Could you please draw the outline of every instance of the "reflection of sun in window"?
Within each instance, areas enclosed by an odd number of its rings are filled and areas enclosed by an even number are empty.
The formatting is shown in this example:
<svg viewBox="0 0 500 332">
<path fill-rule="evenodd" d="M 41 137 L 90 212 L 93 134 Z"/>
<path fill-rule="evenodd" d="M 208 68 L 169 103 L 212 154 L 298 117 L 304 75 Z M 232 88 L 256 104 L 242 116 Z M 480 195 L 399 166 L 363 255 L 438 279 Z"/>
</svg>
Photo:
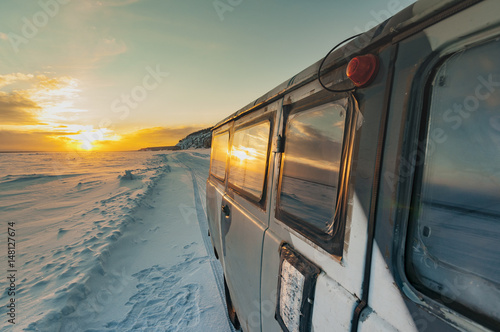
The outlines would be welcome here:
<svg viewBox="0 0 500 332">
<path fill-rule="evenodd" d="M 240 146 L 238 147 L 233 147 L 232 152 L 232 158 L 234 158 L 239 160 L 239 164 L 242 165 L 245 161 L 250 160 L 255 160 L 258 153 L 256 149 L 252 148 L 244 147 Z"/>
</svg>

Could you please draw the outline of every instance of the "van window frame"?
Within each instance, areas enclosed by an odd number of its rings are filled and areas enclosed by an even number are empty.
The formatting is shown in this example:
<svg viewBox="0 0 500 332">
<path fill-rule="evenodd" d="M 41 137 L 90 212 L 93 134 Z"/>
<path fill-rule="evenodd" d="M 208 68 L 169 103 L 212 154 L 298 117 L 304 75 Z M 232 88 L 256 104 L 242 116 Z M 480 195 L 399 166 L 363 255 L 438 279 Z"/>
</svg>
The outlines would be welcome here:
<svg viewBox="0 0 500 332">
<path fill-rule="evenodd" d="M 224 173 L 224 178 L 222 178 L 212 172 L 212 165 L 213 159 L 211 155 L 210 161 L 209 172 L 210 176 L 217 180 L 223 185 L 228 177 L 229 154 L 227 152 L 226 156 L 225 168 Z M 230 128 L 228 128 L 216 133 L 213 133 L 212 144 L 216 136 L 223 135 L 227 133 L 228 137 L 228 152 L 231 145 L 231 138 Z"/>
<path fill-rule="evenodd" d="M 283 179 L 284 157 L 284 152 L 279 158 L 280 163 L 276 199 L 275 218 L 317 245 L 329 253 L 341 258 L 343 254 L 346 217 L 346 199 L 348 195 L 348 180 L 354 142 L 354 138 L 355 130 L 353 121 L 355 113 L 358 111 L 353 104 L 354 95 L 348 93 L 334 94 L 325 90 L 321 90 L 320 92 L 290 104 L 283 106 L 283 125 L 281 134 L 284 140 L 283 152 L 286 144 L 286 132 L 290 116 L 302 112 L 321 106 L 328 103 L 346 99 L 347 104 L 346 109 L 346 115 L 338 180 L 338 188 L 333 223 L 333 230 L 331 234 L 326 233 L 315 229 L 308 223 L 280 208 L 280 202 L 281 190 Z"/>
<path fill-rule="evenodd" d="M 416 149 L 424 156 L 422 160 L 414 161 L 409 181 L 404 181 L 398 185 L 398 192 L 396 201 L 398 205 L 395 242 L 400 249 L 395 262 L 399 287 L 406 296 L 415 303 L 424 307 L 434 314 L 441 317 L 447 321 L 452 322 L 443 313 L 451 311 L 461 318 L 457 321 L 452 321 L 454 326 L 469 326 L 470 322 L 462 325 L 464 320 L 490 328 L 495 327 L 495 322 L 463 306 L 459 303 L 450 305 L 438 300 L 439 296 L 432 296 L 432 290 L 420 291 L 409 276 L 411 268 L 407 262 L 407 249 L 408 243 L 411 239 L 411 232 L 410 223 L 415 223 L 418 218 L 416 214 L 422 191 L 424 170 L 425 166 L 427 135 L 431 111 L 431 102 L 433 91 L 432 83 L 437 73 L 443 64 L 457 53 L 492 42 L 499 38 L 499 33 L 497 29 L 495 34 L 478 39 L 471 36 L 464 40 L 460 40 L 449 44 L 445 50 L 430 53 L 422 54 L 423 60 L 413 79 L 407 104 L 409 117 L 406 121 L 405 136 L 406 143 L 400 155 L 403 160 L 410 160 L 412 149 Z"/>
<path fill-rule="evenodd" d="M 274 128 L 275 112 L 262 115 L 243 123 L 236 125 L 236 123 L 231 131 L 232 135 L 231 136 L 228 153 L 228 161 L 226 170 L 227 188 L 230 193 L 239 195 L 256 206 L 265 211 L 266 209 L 267 194 L 269 170 L 270 155 L 272 147 L 272 143 Z M 259 198 L 248 191 L 236 185 L 229 180 L 231 168 L 231 156 L 235 132 L 239 130 L 257 125 L 264 122 L 268 121 L 270 125 L 268 139 L 263 187 Z"/>
</svg>

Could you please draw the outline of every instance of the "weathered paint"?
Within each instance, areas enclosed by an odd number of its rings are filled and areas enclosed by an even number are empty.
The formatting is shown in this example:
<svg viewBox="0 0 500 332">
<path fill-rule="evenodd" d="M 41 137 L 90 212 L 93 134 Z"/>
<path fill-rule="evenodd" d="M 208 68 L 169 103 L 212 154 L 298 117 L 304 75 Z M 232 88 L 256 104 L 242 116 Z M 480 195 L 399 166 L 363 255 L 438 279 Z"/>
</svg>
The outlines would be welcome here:
<svg viewBox="0 0 500 332">
<path fill-rule="evenodd" d="M 312 327 L 313 332 L 346 331 L 350 330 L 352 314 L 355 308 L 357 299 L 338 283 L 324 273 L 318 277 L 316 284 L 316 291 L 314 303 L 314 309 Z"/>
<path fill-rule="evenodd" d="M 413 332 L 418 330 L 410 312 L 407 307 L 391 273 L 386 263 L 382 253 L 377 243 L 375 243 L 373 249 L 372 273 L 370 282 L 371 284 L 370 288 L 369 305 L 375 312 L 370 315 L 370 317 L 378 316 L 379 318 L 388 321 L 396 330 Z"/>
<path fill-rule="evenodd" d="M 408 331 L 406 330 L 400 330 L 396 329 L 393 325 L 383 319 L 371 310 L 366 310 L 362 315 L 358 328 L 358 332 L 389 332 Z"/>
</svg>

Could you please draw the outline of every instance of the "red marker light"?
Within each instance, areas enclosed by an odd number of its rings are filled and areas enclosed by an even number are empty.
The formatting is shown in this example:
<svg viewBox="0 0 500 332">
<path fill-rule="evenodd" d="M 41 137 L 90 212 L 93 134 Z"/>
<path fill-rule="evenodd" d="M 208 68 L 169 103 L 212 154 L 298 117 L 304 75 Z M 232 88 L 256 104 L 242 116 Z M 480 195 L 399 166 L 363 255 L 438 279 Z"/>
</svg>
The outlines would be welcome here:
<svg viewBox="0 0 500 332">
<path fill-rule="evenodd" d="M 366 86 L 369 83 L 374 79 L 378 71 L 379 61 L 377 56 L 370 54 L 358 56 L 350 60 L 346 70 L 346 73 L 349 79 L 353 82 L 355 86 L 360 87 Z"/>
</svg>

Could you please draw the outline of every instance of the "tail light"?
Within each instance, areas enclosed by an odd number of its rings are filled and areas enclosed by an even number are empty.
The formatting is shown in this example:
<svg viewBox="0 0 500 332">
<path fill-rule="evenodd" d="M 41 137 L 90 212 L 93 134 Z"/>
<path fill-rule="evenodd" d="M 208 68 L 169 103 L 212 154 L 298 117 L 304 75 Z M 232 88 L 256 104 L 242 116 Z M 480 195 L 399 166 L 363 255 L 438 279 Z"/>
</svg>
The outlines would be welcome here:
<svg viewBox="0 0 500 332">
<path fill-rule="evenodd" d="M 378 70 L 379 65 L 379 61 L 377 56 L 370 54 L 359 56 L 352 58 L 347 66 L 346 73 L 349 79 L 353 82 L 355 86 L 360 87 L 366 86 L 368 84 L 376 77 Z"/>
</svg>

